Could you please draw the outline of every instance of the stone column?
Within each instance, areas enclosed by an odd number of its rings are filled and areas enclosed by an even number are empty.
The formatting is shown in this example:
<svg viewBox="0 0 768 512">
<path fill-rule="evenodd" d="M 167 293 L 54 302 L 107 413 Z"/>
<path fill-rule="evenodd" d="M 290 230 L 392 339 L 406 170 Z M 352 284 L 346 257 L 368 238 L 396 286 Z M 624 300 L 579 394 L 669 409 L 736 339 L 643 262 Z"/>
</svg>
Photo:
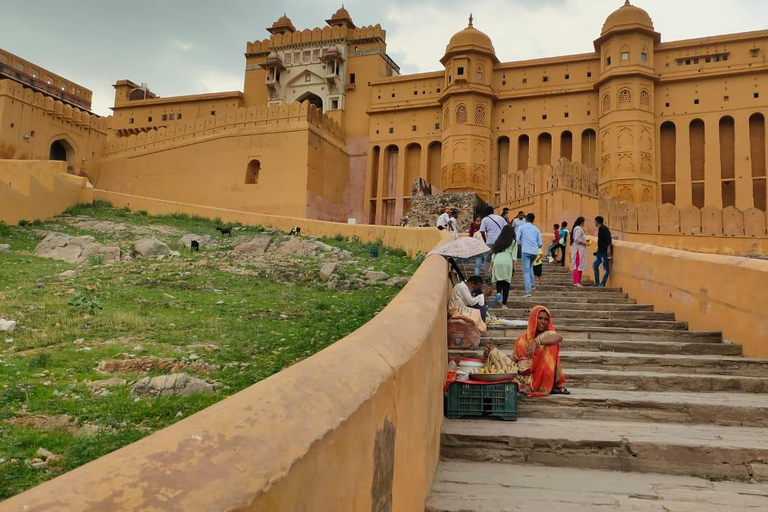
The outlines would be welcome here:
<svg viewBox="0 0 768 512">
<path fill-rule="evenodd" d="M 719 134 L 719 119 L 715 116 L 704 116 L 705 132 L 705 205 L 718 208 L 722 208 L 722 193 L 720 159 Z"/>
<path fill-rule="evenodd" d="M 405 146 L 398 145 L 398 160 L 397 165 L 396 188 L 395 213 L 395 226 L 403 215 L 404 206 L 403 203 L 403 193 L 405 181 L 405 166 L 406 156 L 405 154 L 406 150 Z"/>
<path fill-rule="evenodd" d="M 676 147 L 676 206 L 681 207 L 692 204 L 692 186 L 690 152 L 690 137 L 689 124 L 690 120 L 675 121 Z"/>
<path fill-rule="evenodd" d="M 746 113 L 739 113 L 734 115 L 735 143 L 735 182 L 736 192 L 735 206 L 742 211 L 746 210 L 754 206 L 750 145 L 749 118 Z"/>
<path fill-rule="evenodd" d="M 375 219 L 375 224 L 381 224 L 383 217 L 383 206 L 384 206 L 382 198 L 384 197 L 384 167 L 386 160 L 386 147 L 382 147 L 380 146 L 378 171 L 377 182 L 377 190 L 376 199 L 377 203 Z"/>
</svg>

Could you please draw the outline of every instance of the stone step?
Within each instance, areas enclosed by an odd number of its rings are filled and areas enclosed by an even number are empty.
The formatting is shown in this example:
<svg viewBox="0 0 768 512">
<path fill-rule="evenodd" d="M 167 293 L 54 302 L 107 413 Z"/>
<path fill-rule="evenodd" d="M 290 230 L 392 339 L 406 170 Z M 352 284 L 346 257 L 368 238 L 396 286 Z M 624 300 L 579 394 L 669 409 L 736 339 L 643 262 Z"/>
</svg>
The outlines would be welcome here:
<svg viewBox="0 0 768 512">
<path fill-rule="evenodd" d="M 654 305 L 627 303 L 590 303 L 566 301 L 547 301 L 543 300 L 535 301 L 528 299 L 514 299 L 510 297 L 507 304 L 510 310 L 522 310 L 529 311 L 534 307 L 538 305 L 543 305 L 553 312 L 566 311 L 579 311 L 583 314 L 588 314 L 594 312 L 654 312 Z M 497 307 L 491 308 L 491 313 L 495 315 L 501 315 L 507 312 Z"/>
<path fill-rule="evenodd" d="M 590 419 L 609 421 L 646 421 L 660 423 L 714 424 L 728 426 L 768 427 L 768 395 L 745 393 L 719 393 L 659 392 L 654 393 L 631 391 L 588 389 L 571 389 L 571 395 L 556 395 L 541 399 L 521 399 L 519 405 L 519 417 L 537 418 Z"/>
<path fill-rule="evenodd" d="M 441 456 L 446 459 L 513 464 L 526 464 L 635 472 L 648 472 L 734 480 L 768 482 L 768 428 L 726 427 L 707 425 L 689 425 L 562 419 L 521 418 L 516 423 L 487 420 L 445 420 L 442 428 L 441 443 Z"/>
<path fill-rule="evenodd" d="M 661 321 L 675 321 L 675 314 L 673 313 L 646 311 L 615 311 L 605 310 L 596 307 L 588 311 L 582 310 L 563 309 L 557 308 L 551 309 L 552 315 L 557 318 L 580 319 L 621 320 L 638 320 Z M 493 310 L 493 314 L 500 318 L 510 318 L 527 320 L 530 313 L 530 309 L 511 308 L 506 310 Z"/>
<path fill-rule="evenodd" d="M 570 388 L 608 389 L 615 390 L 656 392 L 669 391 L 683 391 L 712 393 L 722 392 L 768 393 L 768 377 L 733 375 L 705 374 L 690 374 L 638 371 L 627 371 L 607 370 L 600 368 L 570 368 L 565 371 Z"/>
<path fill-rule="evenodd" d="M 498 512 L 521 511 L 580 512 L 622 511 L 629 512 L 758 512 L 767 508 L 768 485 L 705 480 L 693 477 L 650 473 L 640 473 L 629 476 L 625 473 L 578 468 L 549 467 L 449 460 L 442 460 L 438 467 L 431 492 L 426 505 L 426 512 Z"/>
<path fill-rule="evenodd" d="M 571 368 L 588 368 L 621 372 L 648 372 L 685 374 L 693 376 L 702 375 L 714 375 L 756 377 L 768 376 L 768 360 L 751 358 L 713 355 L 645 354 L 641 353 L 576 351 L 564 344 L 559 356 L 567 378 Z M 448 350 L 449 358 L 464 357 L 481 358 L 484 350 Z M 511 356 L 514 350 L 510 347 L 501 349 L 504 353 Z"/>
<path fill-rule="evenodd" d="M 566 296 L 557 296 L 538 294 L 534 291 L 533 297 L 525 298 L 520 295 L 509 294 L 508 303 L 508 307 L 518 307 L 529 308 L 537 305 L 554 306 L 558 306 L 574 304 L 597 305 L 613 304 L 622 305 L 632 305 L 636 304 L 636 300 L 627 297 L 623 294 L 615 296 L 613 294 L 609 295 L 592 296 L 587 294 L 574 294 Z M 493 312 L 497 309 L 493 307 Z"/>
<path fill-rule="evenodd" d="M 742 347 L 738 345 L 722 343 L 694 343 L 663 341 L 586 340 L 571 338 L 566 338 L 563 343 L 570 350 L 593 352 L 622 352 L 656 354 L 720 355 L 729 356 L 742 356 Z M 515 338 L 487 338 L 488 343 L 496 344 L 500 348 L 510 350 L 514 348 Z"/>
<path fill-rule="evenodd" d="M 613 320 L 598 318 L 565 318 L 561 319 L 553 314 L 553 322 L 558 330 L 581 328 L 599 328 L 603 327 L 616 328 L 629 328 L 657 330 L 683 330 L 687 329 L 687 322 L 660 320 Z M 525 318 L 517 318 L 520 320 L 528 320 Z"/>
<path fill-rule="evenodd" d="M 574 339 L 595 339 L 611 341 L 662 341 L 685 342 L 722 343 L 722 334 L 718 332 L 697 332 L 680 330 L 632 328 L 610 327 L 586 327 L 556 324 L 557 329 L 565 338 Z M 515 338 L 524 333 L 524 328 L 496 326 L 490 326 L 482 338 L 496 338 L 500 337 Z"/>
<path fill-rule="evenodd" d="M 550 294 L 563 293 L 578 295 L 590 294 L 599 295 L 609 295 L 620 294 L 624 295 L 621 288 L 607 287 L 603 288 L 587 286 L 581 287 L 576 287 L 571 284 L 544 284 L 542 285 L 535 285 L 534 291 L 549 296 Z M 510 289 L 519 292 L 524 290 L 524 284 L 512 282 Z"/>
</svg>

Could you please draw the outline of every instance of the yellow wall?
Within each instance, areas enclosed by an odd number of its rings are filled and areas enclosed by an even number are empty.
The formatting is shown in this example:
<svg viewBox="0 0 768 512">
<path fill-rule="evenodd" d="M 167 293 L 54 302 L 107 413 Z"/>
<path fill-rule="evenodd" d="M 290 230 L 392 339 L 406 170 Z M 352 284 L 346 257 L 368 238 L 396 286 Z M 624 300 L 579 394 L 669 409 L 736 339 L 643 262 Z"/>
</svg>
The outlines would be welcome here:
<svg viewBox="0 0 768 512">
<path fill-rule="evenodd" d="M 92 201 L 93 191 L 86 178 L 73 176 L 66 173 L 66 166 L 65 162 L 39 161 L 0 160 L 0 221 L 10 224 L 15 224 L 22 220 L 43 220 L 59 214 L 73 205 Z"/>
<path fill-rule="evenodd" d="M 137 442 L 1 503 L 0 512 L 23 510 L 55 512 L 111 510 L 145 512 L 170 510 L 247 511 L 329 510 L 346 511 L 372 510 L 423 511 L 438 461 L 443 410 L 443 387 L 446 358 L 446 328 L 447 266 L 443 257 L 433 256 L 425 261 L 402 292 L 379 314 L 360 329 L 317 354 L 141 441 Z M 306 229 L 328 229 L 327 234 L 361 235 L 360 226 L 310 222 Z M 384 234 L 384 239 L 405 241 L 402 232 L 418 233 L 422 230 L 380 227 L 367 227 Z M 407 247 L 411 252 L 423 250 L 423 237 Z M 208 208 L 199 208 L 193 213 L 222 215 Z M 149 199 L 143 207 L 148 210 L 163 203 Z M 117 194 L 108 193 L 97 197 L 118 200 Z M 264 217 L 234 212 L 246 219 Z"/>
<path fill-rule="evenodd" d="M 657 311 L 674 311 L 678 320 L 687 321 L 691 330 L 708 331 L 722 331 L 724 338 L 743 346 L 745 355 L 755 357 L 768 357 L 768 288 L 768 261 L 721 255 L 701 254 L 636 243 L 619 241 L 615 243 L 611 270 L 610 285 L 620 287 L 639 302 L 654 304 Z"/>
</svg>

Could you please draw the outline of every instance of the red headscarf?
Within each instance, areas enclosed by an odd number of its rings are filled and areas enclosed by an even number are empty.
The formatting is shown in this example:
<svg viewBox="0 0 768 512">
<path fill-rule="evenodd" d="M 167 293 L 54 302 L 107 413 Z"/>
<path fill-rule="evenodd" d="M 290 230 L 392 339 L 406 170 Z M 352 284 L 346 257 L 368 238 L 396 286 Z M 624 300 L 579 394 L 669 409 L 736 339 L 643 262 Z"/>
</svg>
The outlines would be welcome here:
<svg viewBox="0 0 768 512">
<path fill-rule="evenodd" d="M 556 331 L 552 319 L 552 315 L 546 307 L 539 305 L 533 308 L 529 316 L 526 332 L 518 337 L 515 344 L 516 355 L 518 360 L 527 359 L 526 353 L 529 345 L 532 343 L 536 336 L 538 323 L 538 316 L 541 311 L 545 311 L 549 317 L 549 321 L 545 331 Z"/>
</svg>

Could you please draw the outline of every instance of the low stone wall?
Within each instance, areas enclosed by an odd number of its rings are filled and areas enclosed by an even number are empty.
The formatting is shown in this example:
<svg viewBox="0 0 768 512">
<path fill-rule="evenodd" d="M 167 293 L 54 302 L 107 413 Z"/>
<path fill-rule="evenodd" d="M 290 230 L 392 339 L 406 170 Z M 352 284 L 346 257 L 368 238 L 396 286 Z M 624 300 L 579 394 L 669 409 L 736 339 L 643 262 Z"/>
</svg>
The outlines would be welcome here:
<svg viewBox="0 0 768 512">
<path fill-rule="evenodd" d="M 710 331 L 722 331 L 724 338 L 743 346 L 745 356 L 768 357 L 768 262 L 741 257 L 696 253 L 631 242 L 616 241 L 614 251 L 615 256 L 612 262 L 610 285 L 621 287 L 640 302 L 653 304 L 658 311 L 673 311 L 679 320 L 688 322 L 691 330 Z"/>
<path fill-rule="evenodd" d="M 126 207 L 134 211 L 146 211 L 151 214 L 159 215 L 177 213 L 213 218 L 219 218 L 225 223 L 239 222 L 246 225 L 260 225 L 288 232 L 296 226 L 301 227 L 302 235 L 322 237 L 332 237 L 340 234 L 349 238 L 356 237 L 362 242 L 374 242 L 380 239 L 384 246 L 403 249 L 411 255 L 430 252 L 441 239 L 441 232 L 434 228 L 408 228 L 377 225 L 349 224 L 245 212 L 236 210 L 190 204 L 100 190 L 95 190 L 94 199 L 108 201 L 117 207 Z"/>
<path fill-rule="evenodd" d="M 447 263 L 441 256 L 428 257 L 401 293 L 381 313 L 354 333 L 307 359 L 153 435 L 85 465 L 0 504 L 0 512 L 177 511 L 287 511 L 291 510 L 380 511 L 423 511 L 439 457 L 446 344 Z M 427 237 L 418 234 L 422 230 L 311 222 L 301 223 L 307 234 L 378 237 L 412 252 L 424 251 Z M 290 226 L 277 218 L 231 211 L 169 204 L 101 193 L 96 197 L 156 213 L 181 212 L 220 217 L 227 221 L 250 221 L 283 229 Z"/>
<path fill-rule="evenodd" d="M 32 221 L 37 220 L 44 220 L 59 214 L 68 208 L 79 203 L 92 201 L 93 191 L 86 178 L 72 175 L 66 173 L 67 163 L 59 161 L 35 160 L 0 160 L 0 221 L 10 224 L 16 224 L 22 220 Z"/>
</svg>

